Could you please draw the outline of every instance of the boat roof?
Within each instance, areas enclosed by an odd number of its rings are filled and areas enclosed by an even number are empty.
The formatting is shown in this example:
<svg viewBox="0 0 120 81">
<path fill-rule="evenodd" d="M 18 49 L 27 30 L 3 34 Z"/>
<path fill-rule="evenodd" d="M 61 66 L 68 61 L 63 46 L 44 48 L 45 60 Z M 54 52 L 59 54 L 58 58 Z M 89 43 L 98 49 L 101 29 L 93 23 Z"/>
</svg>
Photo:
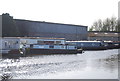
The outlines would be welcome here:
<svg viewBox="0 0 120 81">
<path fill-rule="evenodd" d="M 101 41 L 65 41 L 68 42 L 103 42 Z"/>
<path fill-rule="evenodd" d="M 16 39 L 52 39 L 61 40 L 65 40 L 65 38 L 54 38 L 42 37 L 2 37 L 2 39 L 6 38 L 10 38 L 13 39 L 11 38 Z"/>
</svg>

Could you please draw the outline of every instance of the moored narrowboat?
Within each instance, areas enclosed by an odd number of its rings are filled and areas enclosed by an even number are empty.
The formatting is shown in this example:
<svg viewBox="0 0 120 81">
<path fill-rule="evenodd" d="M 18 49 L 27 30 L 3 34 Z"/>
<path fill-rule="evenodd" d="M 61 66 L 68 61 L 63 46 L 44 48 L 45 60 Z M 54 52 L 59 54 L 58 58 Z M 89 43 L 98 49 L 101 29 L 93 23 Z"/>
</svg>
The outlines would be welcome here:
<svg viewBox="0 0 120 81">
<path fill-rule="evenodd" d="M 82 49 L 76 49 L 76 46 L 68 45 L 61 45 L 63 44 L 59 45 L 42 45 L 36 44 L 32 44 L 31 43 L 30 48 L 26 48 L 25 53 L 25 55 L 37 55 L 42 54 L 40 55 L 51 54 L 76 54 L 80 53 L 81 54 L 82 53 Z"/>
<path fill-rule="evenodd" d="M 106 50 L 107 48 L 102 41 L 67 41 L 67 44 L 76 45 L 77 49 L 81 49 L 80 48 L 84 50 Z"/>
<path fill-rule="evenodd" d="M 3 42 L 0 43 L 2 46 L 0 50 L 2 50 L 2 56 L 16 56 L 14 57 L 21 56 L 34 55 L 38 55 L 53 54 L 73 54 L 82 53 L 82 50 L 81 49 L 77 49 L 75 45 L 71 45 L 67 44 L 66 43 L 64 38 L 51 38 L 35 37 L 3 37 L 1 41 Z"/>
<path fill-rule="evenodd" d="M 83 48 L 81 49 L 85 50 L 103 50 L 112 49 L 116 49 L 120 48 L 120 41 L 67 41 L 66 40 L 67 44 L 74 45 L 76 45 L 77 49 Z"/>
</svg>

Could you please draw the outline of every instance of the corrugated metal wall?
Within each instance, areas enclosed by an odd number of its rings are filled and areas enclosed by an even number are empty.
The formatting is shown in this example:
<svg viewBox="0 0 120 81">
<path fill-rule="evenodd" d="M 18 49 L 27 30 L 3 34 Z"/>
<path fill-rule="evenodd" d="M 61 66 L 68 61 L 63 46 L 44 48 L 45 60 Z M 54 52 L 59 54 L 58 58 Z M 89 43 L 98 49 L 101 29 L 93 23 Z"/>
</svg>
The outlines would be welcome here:
<svg viewBox="0 0 120 81">
<path fill-rule="evenodd" d="M 26 20 L 19 20 L 15 19 L 16 23 L 19 28 L 20 32 L 22 32 L 23 37 L 24 36 L 28 36 L 33 37 L 31 36 L 36 37 L 49 37 L 62 38 L 66 38 L 66 40 L 87 40 L 87 34 L 88 34 L 87 30 L 87 26 L 72 25 L 66 24 L 51 23 L 45 22 L 30 21 Z"/>
</svg>

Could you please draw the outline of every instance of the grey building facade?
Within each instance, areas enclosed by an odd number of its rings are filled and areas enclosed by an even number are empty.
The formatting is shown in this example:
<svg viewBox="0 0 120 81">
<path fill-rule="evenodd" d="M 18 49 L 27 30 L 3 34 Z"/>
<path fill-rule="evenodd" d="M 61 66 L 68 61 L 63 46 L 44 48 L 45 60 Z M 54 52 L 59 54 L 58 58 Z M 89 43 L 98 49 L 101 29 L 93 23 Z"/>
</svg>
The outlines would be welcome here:
<svg viewBox="0 0 120 81">
<path fill-rule="evenodd" d="M 56 23 L 46 22 L 34 21 L 26 20 L 14 19 L 15 22 L 19 30 L 22 34 L 22 36 L 31 37 L 45 37 L 60 38 L 65 38 L 67 40 L 87 40 L 88 37 L 87 26 L 76 25 L 68 24 L 64 24 Z"/>
</svg>

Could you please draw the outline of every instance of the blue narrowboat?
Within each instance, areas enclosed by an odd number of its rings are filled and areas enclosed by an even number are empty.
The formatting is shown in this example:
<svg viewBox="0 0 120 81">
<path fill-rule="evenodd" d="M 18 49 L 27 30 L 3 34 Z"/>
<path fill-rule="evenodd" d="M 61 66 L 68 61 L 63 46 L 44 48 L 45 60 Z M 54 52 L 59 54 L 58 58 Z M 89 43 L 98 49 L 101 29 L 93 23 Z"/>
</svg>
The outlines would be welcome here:
<svg viewBox="0 0 120 81">
<path fill-rule="evenodd" d="M 104 44 L 104 42 L 102 41 L 67 41 L 66 40 L 67 44 L 76 45 L 77 49 L 81 49 L 80 48 L 84 50 L 106 50 L 107 48 Z"/>
</svg>

